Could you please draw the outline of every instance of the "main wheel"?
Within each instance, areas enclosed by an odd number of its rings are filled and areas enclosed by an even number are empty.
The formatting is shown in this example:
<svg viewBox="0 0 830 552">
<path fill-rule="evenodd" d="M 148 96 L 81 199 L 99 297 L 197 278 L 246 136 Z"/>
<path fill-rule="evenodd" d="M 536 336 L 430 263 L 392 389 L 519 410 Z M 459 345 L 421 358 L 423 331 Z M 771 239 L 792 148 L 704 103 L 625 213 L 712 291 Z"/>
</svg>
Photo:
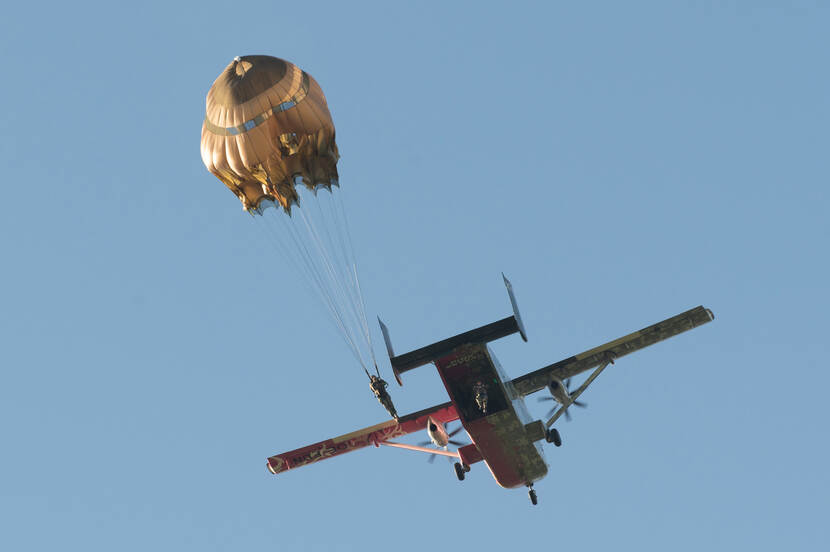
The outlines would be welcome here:
<svg viewBox="0 0 830 552">
<path fill-rule="evenodd" d="M 454 467 L 457 477 L 459 481 L 463 481 L 465 478 L 465 471 L 460 463 L 456 462 L 454 465 Z"/>
<path fill-rule="evenodd" d="M 537 505 L 538 501 L 536 493 L 534 489 L 530 489 L 528 493 L 530 500 L 533 505 Z"/>
<path fill-rule="evenodd" d="M 561 446 L 562 443 L 560 435 L 556 428 L 552 428 L 547 431 L 546 436 L 546 440 L 548 443 L 552 443 L 557 447 Z"/>
</svg>

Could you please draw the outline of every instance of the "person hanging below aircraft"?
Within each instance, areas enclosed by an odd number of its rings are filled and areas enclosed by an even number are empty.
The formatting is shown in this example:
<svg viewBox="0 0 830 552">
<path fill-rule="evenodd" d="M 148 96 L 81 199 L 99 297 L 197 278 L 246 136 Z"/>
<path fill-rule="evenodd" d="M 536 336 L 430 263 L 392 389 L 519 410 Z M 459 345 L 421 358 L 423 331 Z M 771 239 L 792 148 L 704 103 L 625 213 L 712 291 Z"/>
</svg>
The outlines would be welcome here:
<svg viewBox="0 0 830 552">
<path fill-rule="evenodd" d="M 398 416 L 396 410 L 389 394 L 386 388 L 388 385 L 386 381 L 375 375 L 370 375 L 370 388 L 380 403 L 397 422 L 398 420 Z"/>
</svg>

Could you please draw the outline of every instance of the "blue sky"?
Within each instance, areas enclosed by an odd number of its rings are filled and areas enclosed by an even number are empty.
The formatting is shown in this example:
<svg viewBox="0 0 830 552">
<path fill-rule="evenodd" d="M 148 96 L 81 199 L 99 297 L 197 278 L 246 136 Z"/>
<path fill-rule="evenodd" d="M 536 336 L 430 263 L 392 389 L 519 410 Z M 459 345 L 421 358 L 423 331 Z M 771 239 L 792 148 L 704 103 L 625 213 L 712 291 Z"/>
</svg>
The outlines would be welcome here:
<svg viewBox="0 0 830 552">
<path fill-rule="evenodd" d="M 3 166 L 0 293 L 0 409 L 3 443 L 0 459 L 0 544 L 6 550 L 263 550 L 418 550 L 429 547 L 697 550 L 701 548 L 808 549 L 828 540 L 827 345 L 828 141 L 827 5 L 819 2 L 448 3 L 230 3 L 41 3 L 6 7 L 0 27 L 0 45 L 7 68 L 0 92 L 0 160 Z M 384 420 L 359 368 L 325 316 L 234 198 L 202 165 L 198 147 L 206 90 L 233 55 L 270 54 L 295 62 L 321 82 L 337 127 L 341 178 L 370 317 L 382 315 L 399 350 L 408 350 L 508 315 L 510 308 L 499 277 L 503 270 L 513 281 L 530 339 L 507 338 L 492 345 L 501 362 L 514 377 L 703 303 L 717 314 L 714 323 L 619 361 L 582 398 L 591 406 L 560 427 L 565 445 L 547 452 L 551 475 L 536 486 L 541 504 L 532 509 L 524 492 L 501 490 L 481 465 L 460 484 L 446 463 L 393 449 L 366 450 L 275 477 L 264 471 L 265 457 Z M 427 366 L 391 389 L 399 411 L 409 412 L 447 399 L 436 373 Z"/>
</svg>

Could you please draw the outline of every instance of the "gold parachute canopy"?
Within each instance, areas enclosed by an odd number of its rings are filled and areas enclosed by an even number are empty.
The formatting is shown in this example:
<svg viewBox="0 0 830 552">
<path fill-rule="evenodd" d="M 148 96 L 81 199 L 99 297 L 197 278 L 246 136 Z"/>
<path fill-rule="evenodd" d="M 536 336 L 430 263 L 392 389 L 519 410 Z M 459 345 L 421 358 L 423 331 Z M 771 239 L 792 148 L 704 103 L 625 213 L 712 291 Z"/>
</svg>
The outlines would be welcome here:
<svg viewBox="0 0 830 552">
<path fill-rule="evenodd" d="M 335 130 L 322 89 L 311 76 L 290 62 L 270 56 L 250 55 L 235 58 L 215 80 L 206 97 L 206 114 L 201 133 L 201 154 L 204 165 L 240 199 L 246 211 L 259 212 L 260 202 L 266 199 L 277 202 L 288 212 L 299 197 L 295 186 L 300 182 L 311 190 L 336 185 L 338 176 L 336 165 L 339 156 L 335 140 Z"/>
</svg>

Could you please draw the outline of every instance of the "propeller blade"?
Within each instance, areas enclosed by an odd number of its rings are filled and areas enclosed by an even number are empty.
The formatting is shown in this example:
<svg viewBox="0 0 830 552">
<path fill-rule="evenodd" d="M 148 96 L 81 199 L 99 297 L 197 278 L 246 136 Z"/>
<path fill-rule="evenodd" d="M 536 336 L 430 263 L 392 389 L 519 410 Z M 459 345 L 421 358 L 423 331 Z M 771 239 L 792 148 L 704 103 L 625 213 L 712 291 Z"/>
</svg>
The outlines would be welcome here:
<svg viewBox="0 0 830 552">
<path fill-rule="evenodd" d="M 463 446 L 464 444 L 464 443 L 457 441 L 453 440 L 449 440 L 448 443 L 457 446 Z"/>
<path fill-rule="evenodd" d="M 556 407 L 553 407 L 548 413 L 546 417 L 550 418 L 556 410 Z"/>
<path fill-rule="evenodd" d="M 463 428 L 463 426 L 461 426 L 449 433 L 448 434 L 449 437 L 451 437 L 455 435 L 460 432 Z"/>
<path fill-rule="evenodd" d="M 538 402 L 541 402 L 555 400 L 553 397 L 548 396 L 538 397 Z"/>
<path fill-rule="evenodd" d="M 426 440 L 428 441 L 423 441 L 418 443 L 418 446 L 426 446 L 431 444 L 433 442 L 430 440 Z"/>
<path fill-rule="evenodd" d="M 571 421 L 571 417 L 570 413 L 568 409 L 567 408 L 564 412 L 564 415 L 566 419 L 566 421 Z"/>
<path fill-rule="evenodd" d="M 435 454 L 431 454 L 428 459 L 428 463 L 430 463 L 430 464 L 434 463 L 435 459 L 437 455 Z"/>
<path fill-rule="evenodd" d="M 573 401 L 573 405 L 583 408 L 586 408 L 588 404 L 580 401 Z"/>
</svg>

